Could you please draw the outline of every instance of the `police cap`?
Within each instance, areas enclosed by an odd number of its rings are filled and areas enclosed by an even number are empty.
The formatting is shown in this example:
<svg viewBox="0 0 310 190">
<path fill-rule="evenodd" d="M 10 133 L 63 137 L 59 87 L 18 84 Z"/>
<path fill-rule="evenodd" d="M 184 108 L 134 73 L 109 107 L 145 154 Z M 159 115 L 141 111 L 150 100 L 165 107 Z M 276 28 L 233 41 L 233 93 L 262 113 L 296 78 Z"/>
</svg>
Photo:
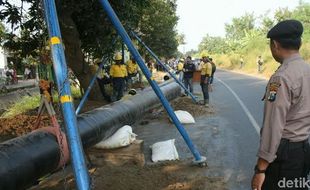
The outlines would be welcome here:
<svg viewBox="0 0 310 190">
<path fill-rule="evenodd" d="M 279 40 L 284 39 L 292 39 L 292 40 L 296 39 L 296 40 L 301 38 L 303 32 L 303 28 L 302 23 L 296 20 L 285 20 L 283 21 L 282 21 L 277 24 L 268 32 L 267 37 L 268 38 L 276 40 L 279 39 Z"/>
</svg>

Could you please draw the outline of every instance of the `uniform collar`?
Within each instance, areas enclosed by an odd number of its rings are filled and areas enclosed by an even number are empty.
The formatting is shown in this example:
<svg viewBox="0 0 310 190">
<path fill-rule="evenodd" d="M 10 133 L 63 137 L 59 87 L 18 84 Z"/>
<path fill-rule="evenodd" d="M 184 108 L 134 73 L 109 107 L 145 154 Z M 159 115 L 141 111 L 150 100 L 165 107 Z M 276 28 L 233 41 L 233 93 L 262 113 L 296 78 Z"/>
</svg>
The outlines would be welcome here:
<svg viewBox="0 0 310 190">
<path fill-rule="evenodd" d="M 297 60 L 302 59 L 299 53 L 295 53 L 297 54 L 293 54 L 293 55 L 289 57 L 284 59 L 282 63 L 282 65 L 286 65 L 287 64 L 290 62 Z"/>
</svg>

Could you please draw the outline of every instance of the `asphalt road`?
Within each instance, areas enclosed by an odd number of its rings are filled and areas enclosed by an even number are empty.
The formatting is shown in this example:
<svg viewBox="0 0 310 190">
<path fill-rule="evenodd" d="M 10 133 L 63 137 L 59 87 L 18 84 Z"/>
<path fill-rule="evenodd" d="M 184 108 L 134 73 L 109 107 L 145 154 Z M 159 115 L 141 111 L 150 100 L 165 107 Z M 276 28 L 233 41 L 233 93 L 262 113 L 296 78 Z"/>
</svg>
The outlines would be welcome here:
<svg viewBox="0 0 310 190">
<path fill-rule="evenodd" d="M 256 156 L 259 140 L 259 131 L 263 118 L 263 103 L 261 100 L 265 91 L 265 88 L 267 81 L 263 79 L 226 71 L 220 70 L 216 72 L 216 79 L 214 86 L 214 91 L 211 96 L 211 103 L 219 110 L 217 115 L 219 118 L 219 126 L 221 126 L 222 132 L 221 138 L 225 139 L 221 142 L 225 142 L 224 148 L 227 150 L 225 154 L 216 156 L 221 156 L 221 166 L 223 169 L 223 173 L 229 185 L 229 189 L 236 190 L 248 190 L 250 186 L 250 182 L 256 160 Z"/>
<path fill-rule="evenodd" d="M 208 169 L 204 171 L 206 176 L 213 177 L 223 177 L 228 186 L 228 190 L 249 190 L 251 178 L 253 174 L 259 142 L 259 132 L 263 117 L 263 103 L 261 100 L 265 91 L 266 80 L 258 78 L 222 70 L 216 72 L 216 79 L 214 83 L 214 90 L 210 95 L 210 103 L 215 111 L 215 115 L 205 116 L 195 118 L 196 123 L 192 125 L 184 125 L 193 142 L 197 147 L 201 154 L 207 157 Z M 149 146 L 154 143 L 163 140 L 174 138 L 176 139 L 176 146 L 181 159 L 193 158 L 191 153 L 178 132 L 171 124 L 164 121 L 152 121 L 147 128 L 144 126 L 137 126 L 135 130 L 140 138 L 145 140 L 145 152 L 149 151 Z M 195 84 L 194 89 L 194 93 L 201 97 L 201 89 L 199 84 Z M 151 159 L 146 156 L 148 161 Z"/>
<path fill-rule="evenodd" d="M 215 77 L 214 90 L 211 94 L 210 101 L 213 110 L 215 110 L 215 114 L 195 118 L 197 123 L 184 126 L 193 142 L 202 155 L 207 158 L 208 168 L 200 170 L 208 177 L 222 177 L 227 184 L 229 190 L 249 190 L 251 178 L 253 174 L 259 142 L 259 132 L 263 117 L 263 103 L 261 100 L 265 90 L 266 80 L 227 71 L 218 70 Z M 140 125 L 139 122 L 134 126 L 134 132 L 138 134 L 138 138 L 144 140 L 145 153 L 147 162 L 151 163 L 150 159 L 151 153 L 149 146 L 156 142 L 171 139 L 176 139 L 176 146 L 181 160 L 192 159 L 194 158 L 179 133 L 172 124 L 164 120 L 158 120 L 150 120 L 148 125 Z M 194 84 L 194 95 L 202 96 L 201 89 L 199 84 Z"/>
</svg>

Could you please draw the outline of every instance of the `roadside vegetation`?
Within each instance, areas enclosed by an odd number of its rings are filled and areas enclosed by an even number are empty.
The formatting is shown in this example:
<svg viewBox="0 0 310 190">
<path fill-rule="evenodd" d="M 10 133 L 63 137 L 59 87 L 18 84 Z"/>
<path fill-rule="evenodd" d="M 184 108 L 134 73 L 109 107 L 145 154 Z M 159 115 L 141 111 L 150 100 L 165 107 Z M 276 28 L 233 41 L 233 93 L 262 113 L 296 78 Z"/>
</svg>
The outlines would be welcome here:
<svg viewBox="0 0 310 190">
<path fill-rule="evenodd" d="M 231 70 L 236 70 L 248 73 L 259 75 L 266 77 L 270 77 L 279 66 L 273 59 L 269 49 L 269 41 L 266 37 L 267 33 L 274 25 L 280 21 L 288 19 L 296 19 L 301 21 L 304 26 L 303 43 L 301 51 L 303 57 L 308 61 L 310 61 L 310 4 L 300 0 L 299 6 L 292 10 L 287 9 L 289 8 L 279 8 L 273 15 L 268 12 L 256 18 L 253 13 L 247 13 L 241 17 L 235 18 L 234 17 L 230 23 L 225 24 L 226 36 L 222 37 L 205 36 L 199 46 L 198 52 L 195 52 L 197 57 L 201 56 L 203 53 L 212 56 L 219 67 Z M 264 61 L 262 73 L 257 72 L 257 56 L 261 56 Z M 244 66 L 240 68 L 241 57 L 244 61 Z"/>
<path fill-rule="evenodd" d="M 3 113 L 1 117 L 4 118 L 14 117 L 15 116 L 26 112 L 30 110 L 32 110 L 38 107 L 40 102 L 40 97 L 39 95 L 35 95 L 33 96 L 25 96 L 23 97 L 12 105 L 7 111 Z"/>
<path fill-rule="evenodd" d="M 89 83 L 92 77 L 91 66 L 97 58 L 100 60 L 103 56 L 112 58 L 114 53 L 122 49 L 122 40 L 117 37 L 115 30 L 98 1 L 80 0 L 82 1 L 58 1 L 57 6 L 58 17 L 64 44 L 67 64 L 78 79 L 80 84 L 83 89 L 87 89 Z M 18 73 L 23 72 L 26 65 L 38 64 L 50 59 L 49 54 L 47 30 L 42 12 L 43 7 L 39 0 L 17 0 L 15 1 L 3 1 L 0 5 L 0 41 L 0 45 L 10 53 L 14 59 L 13 61 Z M 178 21 L 178 17 L 176 14 L 177 5 L 176 0 L 152 0 L 148 1 L 142 0 L 135 0 L 129 1 L 119 0 L 115 0 L 110 2 L 128 32 L 135 31 L 148 46 L 160 57 L 170 58 L 178 54 L 177 47 L 181 42 L 175 27 Z M 100 92 L 98 84 L 96 84 L 89 98 L 92 100 L 98 100 Z M 145 56 L 146 60 L 149 59 L 144 48 L 139 47 L 141 54 Z M 115 38 L 116 40 L 115 45 L 111 45 Z"/>
<path fill-rule="evenodd" d="M 10 106 L 0 117 L 1 118 L 11 118 L 20 114 L 24 114 L 31 111 L 35 110 L 36 111 L 40 104 L 41 99 L 39 93 L 38 94 L 30 96 L 24 96 L 22 97 Z M 78 99 L 82 97 L 81 92 L 79 88 L 74 86 L 71 86 L 71 90 L 72 96 L 74 99 Z M 53 100 L 54 102 L 58 102 L 58 95 L 57 93 L 53 93 Z"/>
</svg>

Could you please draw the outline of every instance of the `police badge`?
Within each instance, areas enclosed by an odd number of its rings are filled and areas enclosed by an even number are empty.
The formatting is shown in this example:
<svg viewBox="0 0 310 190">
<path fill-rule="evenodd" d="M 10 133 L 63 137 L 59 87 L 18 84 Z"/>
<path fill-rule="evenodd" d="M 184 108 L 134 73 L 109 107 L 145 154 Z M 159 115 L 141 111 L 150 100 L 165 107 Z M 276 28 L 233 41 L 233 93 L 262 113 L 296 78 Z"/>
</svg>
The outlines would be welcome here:
<svg viewBox="0 0 310 190">
<path fill-rule="evenodd" d="M 272 102 L 276 100 L 277 90 L 278 92 L 278 90 L 281 85 L 282 84 L 280 84 L 276 82 L 272 82 L 271 84 L 270 82 L 269 88 L 269 92 L 268 101 Z"/>
</svg>

